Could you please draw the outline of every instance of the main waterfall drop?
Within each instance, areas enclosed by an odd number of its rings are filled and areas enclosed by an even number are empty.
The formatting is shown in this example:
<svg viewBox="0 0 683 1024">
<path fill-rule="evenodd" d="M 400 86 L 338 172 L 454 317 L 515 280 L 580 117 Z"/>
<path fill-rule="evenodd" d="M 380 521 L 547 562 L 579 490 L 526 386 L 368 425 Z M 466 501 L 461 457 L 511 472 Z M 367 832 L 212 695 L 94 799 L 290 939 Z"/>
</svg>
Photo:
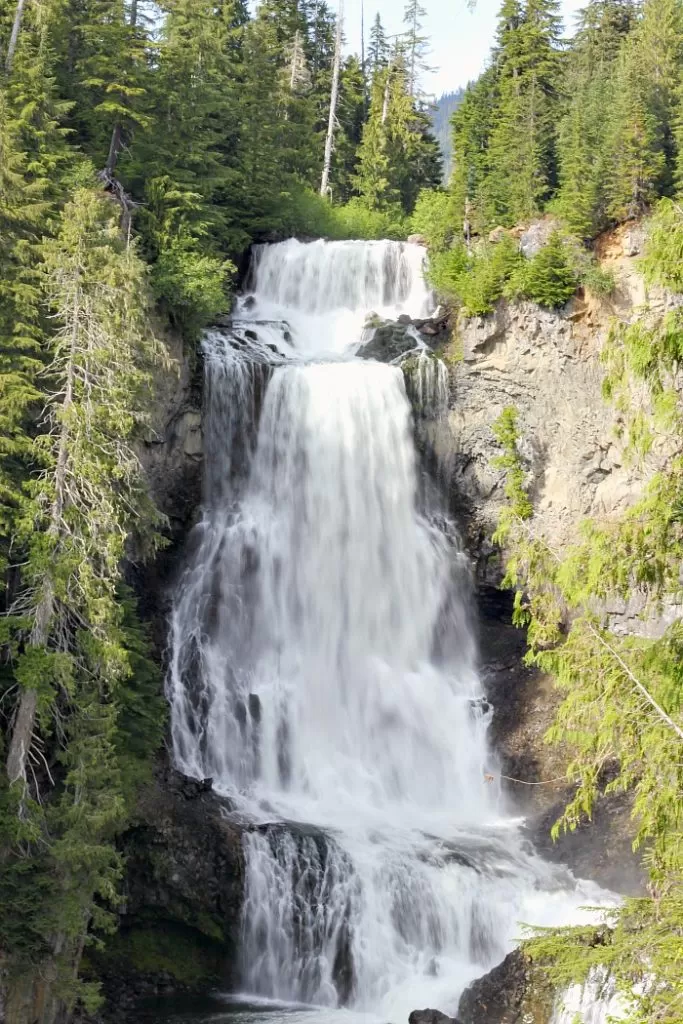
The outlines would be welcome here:
<svg viewBox="0 0 683 1024">
<path fill-rule="evenodd" d="M 465 986 L 501 960 L 519 937 L 519 923 L 564 923 L 596 894 L 538 858 L 524 843 L 496 785 L 486 781 L 494 760 L 486 740 L 488 718 L 469 618 L 468 575 L 455 533 L 439 509 L 421 506 L 412 412 L 401 369 L 356 358 L 368 317 L 426 316 L 432 303 L 422 275 L 423 249 L 389 242 L 289 243 L 257 250 L 248 294 L 239 301 L 232 326 L 206 335 L 206 504 L 174 608 L 169 686 L 176 763 L 185 774 L 212 780 L 243 822 L 246 872 L 240 959 L 241 989 L 252 996 L 329 1007 L 344 1005 L 399 1022 L 416 1006 L 435 1005 L 453 1012 Z"/>
</svg>

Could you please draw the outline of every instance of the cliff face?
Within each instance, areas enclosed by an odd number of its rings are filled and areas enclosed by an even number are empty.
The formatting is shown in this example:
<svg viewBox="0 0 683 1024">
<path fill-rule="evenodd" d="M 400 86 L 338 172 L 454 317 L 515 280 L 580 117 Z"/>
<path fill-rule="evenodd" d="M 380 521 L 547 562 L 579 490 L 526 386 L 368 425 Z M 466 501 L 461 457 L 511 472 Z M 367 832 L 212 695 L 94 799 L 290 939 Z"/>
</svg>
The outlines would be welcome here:
<svg viewBox="0 0 683 1024">
<path fill-rule="evenodd" d="M 547 857 L 565 862 L 577 873 L 623 893 L 638 893 L 642 886 L 642 868 L 632 852 L 629 799 L 615 796 L 601 802 L 591 823 L 553 844 L 548 834 L 572 793 L 562 784 L 551 782 L 564 774 L 566 762 L 563 752 L 543 742 L 561 698 L 550 679 L 524 665 L 525 636 L 511 626 L 511 598 L 499 592 L 504 556 L 490 542 L 504 499 L 504 476 L 491 465 L 499 452 L 491 427 L 506 405 L 518 410 L 521 449 L 534 508 L 534 527 L 558 553 L 577 537 L 580 523 L 588 517 L 599 522 L 618 517 L 643 494 L 644 486 L 668 454 L 666 438 L 658 438 L 649 457 L 638 466 L 626 457 L 622 415 L 602 397 L 605 368 L 600 357 L 615 319 L 630 321 L 644 302 L 668 304 L 664 294 L 647 294 L 637 263 L 645 234 L 638 227 L 617 231 L 603 239 L 600 255 L 615 277 L 617 288 L 608 301 L 578 295 L 563 311 L 548 311 L 529 303 L 511 304 L 501 301 L 492 315 L 460 321 L 446 355 L 450 355 L 450 398 L 447 416 L 421 425 L 420 435 L 434 473 L 438 475 L 471 554 L 478 584 L 482 670 L 494 711 L 491 738 L 501 760 L 503 774 L 517 781 L 507 783 L 508 794 L 527 816 L 530 835 Z M 638 619 L 639 608 L 616 602 L 609 610 L 613 629 L 623 632 L 662 631 L 678 609 L 668 609 L 659 620 L 644 624 Z M 645 403 L 645 394 L 633 396 Z"/>
<path fill-rule="evenodd" d="M 492 315 L 460 321 L 450 350 L 458 360 L 451 370 L 451 407 L 447 419 L 432 425 L 429 438 L 443 479 L 447 482 L 456 514 L 460 508 L 472 549 L 479 559 L 480 578 L 496 581 L 501 567 L 486 564 L 492 553 L 485 543 L 496 523 L 503 499 L 502 475 L 490 465 L 497 452 L 490 428 L 505 406 L 516 406 L 536 525 L 551 545 L 559 550 L 576 536 L 578 525 L 586 517 L 601 519 L 617 516 L 636 500 L 663 457 L 663 445 L 656 446 L 642 467 L 629 464 L 621 437 L 622 415 L 602 397 L 602 384 L 606 372 L 600 357 L 614 320 L 630 320 L 648 296 L 636 265 L 643 238 L 640 228 L 613 233 L 605 243 L 604 263 L 612 272 L 618 285 L 609 300 L 578 296 L 561 312 L 545 310 L 530 303 L 510 304 L 502 300 Z"/>
</svg>

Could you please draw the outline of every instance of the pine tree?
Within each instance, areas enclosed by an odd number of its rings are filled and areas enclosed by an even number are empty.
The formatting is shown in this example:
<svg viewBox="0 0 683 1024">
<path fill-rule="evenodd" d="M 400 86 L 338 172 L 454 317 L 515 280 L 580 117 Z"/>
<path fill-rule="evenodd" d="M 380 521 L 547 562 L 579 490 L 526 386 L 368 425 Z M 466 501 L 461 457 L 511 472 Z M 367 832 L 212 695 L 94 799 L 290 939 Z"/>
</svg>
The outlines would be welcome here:
<svg viewBox="0 0 683 1024">
<path fill-rule="evenodd" d="M 389 67 L 376 75 L 373 84 L 370 113 L 359 152 L 359 163 L 356 186 L 360 194 L 372 209 L 388 209 L 399 204 L 405 213 L 412 213 L 420 191 L 424 188 L 437 187 L 442 180 L 442 160 L 438 143 L 431 132 L 431 123 L 428 115 L 417 107 L 409 91 L 408 73 L 402 53 L 398 50 Z"/>
<path fill-rule="evenodd" d="M 421 97 L 420 81 L 423 74 L 430 69 L 427 63 L 427 58 L 429 47 L 429 40 L 422 32 L 426 10 L 418 0 L 408 0 L 405 8 L 404 15 L 406 50 L 406 59 L 408 78 L 408 87 L 411 97 L 415 100 Z"/>
<path fill-rule="evenodd" d="M 13 975 L 6 1002 L 43 1003 L 42 1020 L 54 1021 L 64 1001 L 80 994 L 73 982 L 97 896 L 111 899 L 121 867 L 111 841 L 124 819 L 124 801 L 116 752 L 117 691 L 131 671 L 117 590 L 126 540 L 132 528 L 150 545 L 158 518 L 148 498 L 132 440 L 143 420 L 151 365 L 165 356 L 146 325 L 144 266 L 119 230 L 118 208 L 91 185 L 82 185 L 67 206 L 58 236 L 44 243 L 44 282 L 57 327 L 52 343 L 52 360 L 47 368 L 46 429 L 34 442 L 34 456 L 43 471 L 28 484 L 14 531 L 14 549 L 23 555 L 6 635 L 13 655 L 13 674 L 15 710 L 6 751 L 6 792 L 26 835 L 37 841 L 42 833 L 42 857 L 48 856 L 57 886 L 43 914 L 44 962 L 30 976 Z M 40 789 L 53 781 L 45 752 L 61 748 L 63 775 L 60 799 L 43 812 Z M 13 863 L 15 834 L 10 830 L 3 835 L 2 862 Z"/>
<path fill-rule="evenodd" d="M 369 116 L 363 132 L 362 142 L 359 151 L 358 173 L 355 179 L 355 187 L 370 208 L 381 210 L 396 206 L 399 201 L 399 192 L 392 178 L 389 131 L 383 113 L 385 109 L 385 97 L 390 87 L 392 72 L 389 67 L 375 74 L 372 87 Z"/>
<path fill-rule="evenodd" d="M 552 192 L 557 173 L 555 147 L 557 111 L 557 92 L 560 64 L 558 3 L 554 0 L 527 0 L 523 8 L 514 0 L 505 0 L 499 19 L 497 63 L 500 99 L 490 142 L 490 188 L 495 219 L 507 224 L 526 219 L 538 213 Z"/>
<path fill-rule="evenodd" d="M 13 52 L 12 75 L 0 89 L 0 235 L 4 241 L 0 249 L 0 508 L 0 533 L 7 529 L 9 509 L 16 504 L 16 490 L 26 469 L 24 462 L 31 452 L 27 416 L 34 403 L 41 399 L 35 380 L 40 369 L 45 319 L 39 277 L 36 271 L 40 239 L 54 227 L 58 214 L 59 180 L 69 161 L 61 120 L 68 106 L 56 98 L 53 71 L 53 56 L 45 38 L 45 11 L 42 25 L 33 7 L 24 13 L 21 35 Z"/>
<path fill-rule="evenodd" d="M 605 112 L 612 110 L 615 102 L 614 70 L 620 47 L 633 24 L 634 12 L 631 3 L 620 0 L 594 0 L 583 13 L 569 60 L 565 89 L 568 99 L 568 109 L 561 122 L 558 136 L 559 190 L 555 207 L 570 229 L 581 238 L 591 239 L 607 224 L 607 163 L 606 152 L 610 119 Z"/>
<path fill-rule="evenodd" d="M 73 8 L 73 21 L 69 25 L 70 72 L 64 82 L 66 96 L 73 102 L 72 124 L 83 148 L 97 166 L 113 179 L 116 174 L 121 153 L 130 148 L 135 132 L 146 128 L 150 122 L 147 108 L 149 38 L 148 26 L 144 24 L 139 0 L 85 0 Z"/>
<path fill-rule="evenodd" d="M 370 40 L 368 48 L 368 70 L 371 81 L 376 75 L 376 74 L 386 68 L 389 62 L 390 54 L 390 46 L 379 13 L 377 13 L 370 32 Z"/>
<path fill-rule="evenodd" d="M 346 202 L 353 196 L 353 179 L 356 169 L 357 155 L 362 139 L 365 120 L 365 84 L 361 66 L 357 57 L 348 57 L 342 70 L 340 94 L 337 116 L 339 127 L 335 141 L 336 149 L 332 172 L 332 195 L 335 202 Z"/>
<path fill-rule="evenodd" d="M 476 82 L 468 86 L 462 103 L 452 118 L 453 144 L 453 171 L 450 186 L 458 216 L 458 232 L 466 217 L 474 233 L 482 233 L 486 226 L 495 221 L 496 213 L 490 194 L 490 178 L 492 167 L 490 153 L 491 138 L 499 100 L 498 75 L 495 65 L 487 69 Z"/>
<path fill-rule="evenodd" d="M 633 33 L 627 40 L 618 60 L 615 75 L 615 98 L 609 126 L 607 183 L 608 215 L 618 221 L 641 215 L 656 196 L 658 184 L 666 174 L 666 157 L 661 144 L 660 128 L 651 100 L 645 56 L 639 44 L 639 33 Z"/>
</svg>

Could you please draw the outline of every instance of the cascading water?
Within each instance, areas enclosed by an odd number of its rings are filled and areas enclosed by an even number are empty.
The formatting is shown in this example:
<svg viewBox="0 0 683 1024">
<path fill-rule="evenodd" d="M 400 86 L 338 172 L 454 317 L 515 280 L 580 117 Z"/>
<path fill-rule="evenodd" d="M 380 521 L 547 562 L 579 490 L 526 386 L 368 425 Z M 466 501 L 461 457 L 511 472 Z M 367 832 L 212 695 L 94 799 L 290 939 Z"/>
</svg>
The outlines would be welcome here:
<svg viewBox="0 0 683 1024">
<path fill-rule="evenodd" d="M 486 780 L 493 760 L 486 742 L 488 712 L 476 668 L 476 649 L 467 615 L 467 573 L 452 529 L 434 510 L 418 508 L 418 479 L 411 410 L 401 369 L 355 358 L 368 316 L 426 315 L 430 306 L 419 247 L 386 242 L 300 243 L 292 241 L 256 252 L 250 294 L 240 301 L 232 327 L 206 337 L 206 506 L 172 617 L 172 661 L 169 678 L 175 757 L 182 772 L 214 781 L 249 825 L 245 832 L 246 883 L 241 954 L 242 985 L 253 996 L 334 1007 L 342 1004 L 398 1021 L 419 1004 L 454 1010 L 463 987 L 501 960 L 519 935 L 519 921 L 548 924 L 569 920 L 580 904 L 596 901 L 596 891 L 541 861 L 521 840 L 517 822 L 507 817 L 497 785 Z M 417 397 L 427 415 L 447 400 L 445 368 L 418 351 Z"/>
</svg>

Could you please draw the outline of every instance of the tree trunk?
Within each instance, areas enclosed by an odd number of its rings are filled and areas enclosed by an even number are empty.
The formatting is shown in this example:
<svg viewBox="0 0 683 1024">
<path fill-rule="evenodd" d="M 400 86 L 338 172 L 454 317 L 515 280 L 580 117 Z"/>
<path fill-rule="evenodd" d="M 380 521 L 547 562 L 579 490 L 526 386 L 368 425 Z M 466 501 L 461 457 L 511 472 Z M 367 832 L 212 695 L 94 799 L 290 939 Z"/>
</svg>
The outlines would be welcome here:
<svg viewBox="0 0 683 1024">
<path fill-rule="evenodd" d="M 320 193 L 324 197 L 328 195 L 330 189 L 329 182 L 330 178 L 336 121 L 336 113 L 339 94 L 339 88 L 341 65 L 341 56 L 343 37 L 343 0 L 339 0 L 339 5 L 332 86 L 328 127 L 325 150 L 324 165 Z"/>
<path fill-rule="evenodd" d="M 113 129 L 109 152 L 105 168 L 105 174 L 108 180 L 113 178 L 122 146 L 123 134 L 123 126 L 118 120 Z M 137 26 L 138 4 L 138 0 L 132 0 L 130 11 L 130 17 L 129 26 L 134 31 Z"/>
<path fill-rule="evenodd" d="M 367 70 L 366 57 L 365 34 L 364 0 L 361 0 L 361 65 L 363 81 L 363 97 L 364 109 L 367 113 L 368 107 L 368 93 Z"/>
<path fill-rule="evenodd" d="M 388 116 L 390 97 L 390 85 L 392 68 L 390 64 L 387 70 L 383 104 L 382 117 L 381 122 L 385 126 Z"/>
<path fill-rule="evenodd" d="M 10 73 L 20 33 L 22 20 L 25 7 L 26 0 L 18 0 L 12 30 L 5 60 L 5 70 L 6 74 Z"/>
</svg>

